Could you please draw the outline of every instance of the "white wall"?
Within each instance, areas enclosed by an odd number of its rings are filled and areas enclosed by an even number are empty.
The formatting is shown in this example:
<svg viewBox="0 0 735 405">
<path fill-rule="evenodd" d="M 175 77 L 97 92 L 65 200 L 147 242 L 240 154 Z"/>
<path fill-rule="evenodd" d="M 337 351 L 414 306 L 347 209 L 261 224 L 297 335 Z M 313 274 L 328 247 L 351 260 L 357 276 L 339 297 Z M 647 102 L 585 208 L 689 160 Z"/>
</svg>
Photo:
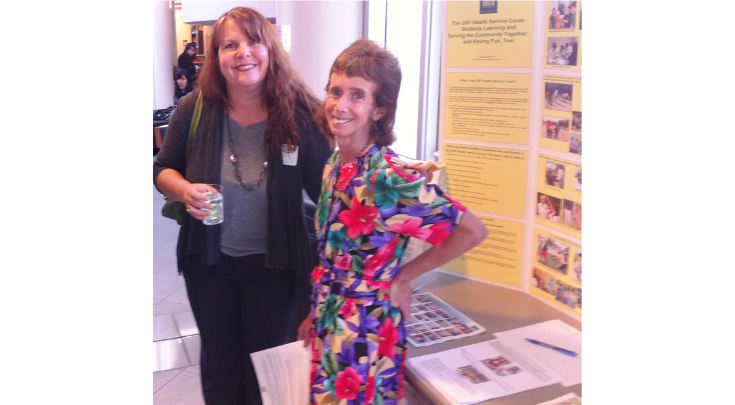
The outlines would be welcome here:
<svg viewBox="0 0 735 405">
<path fill-rule="evenodd" d="M 411 158 L 418 158 L 417 146 L 419 115 L 419 96 L 420 92 L 419 81 L 421 74 L 421 43 L 423 14 L 422 13 L 422 2 L 412 1 L 387 1 L 387 9 L 385 47 L 397 57 L 401 65 L 402 78 L 395 124 L 394 129 L 397 139 L 391 147 L 395 152 Z"/>
<path fill-rule="evenodd" d="M 292 28 L 292 48 L 290 54 L 293 65 L 318 97 L 324 99 L 326 95 L 324 89 L 327 84 L 330 68 L 336 57 L 355 40 L 362 38 L 362 27 L 363 5 L 362 1 L 279 1 L 276 20 L 277 24 L 290 24 Z"/>
<path fill-rule="evenodd" d="M 173 88 L 174 84 L 173 77 L 173 66 L 172 59 L 175 61 L 177 56 L 175 42 L 174 12 L 173 8 L 169 8 L 169 2 L 163 1 L 152 1 L 153 13 L 153 102 L 153 109 L 162 109 L 173 105 Z"/>
<path fill-rule="evenodd" d="M 277 1 L 182 1 L 182 12 L 183 22 L 187 24 L 197 25 L 202 24 L 212 24 L 224 13 L 235 7 L 245 6 L 254 9 L 268 18 L 276 18 L 276 7 Z"/>
</svg>

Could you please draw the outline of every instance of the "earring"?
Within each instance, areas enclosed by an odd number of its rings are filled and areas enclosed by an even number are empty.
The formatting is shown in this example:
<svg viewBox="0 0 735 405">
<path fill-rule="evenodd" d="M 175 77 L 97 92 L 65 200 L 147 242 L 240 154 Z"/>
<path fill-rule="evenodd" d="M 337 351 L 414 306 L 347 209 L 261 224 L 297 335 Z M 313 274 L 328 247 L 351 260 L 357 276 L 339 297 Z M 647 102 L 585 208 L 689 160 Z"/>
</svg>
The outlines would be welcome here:
<svg viewBox="0 0 735 405">
<path fill-rule="evenodd" d="M 379 131 L 378 124 L 377 126 L 378 121 L 377 120 L 375 121 L 374 122 L 373 132 L 377 132 Z"/>
</svg>

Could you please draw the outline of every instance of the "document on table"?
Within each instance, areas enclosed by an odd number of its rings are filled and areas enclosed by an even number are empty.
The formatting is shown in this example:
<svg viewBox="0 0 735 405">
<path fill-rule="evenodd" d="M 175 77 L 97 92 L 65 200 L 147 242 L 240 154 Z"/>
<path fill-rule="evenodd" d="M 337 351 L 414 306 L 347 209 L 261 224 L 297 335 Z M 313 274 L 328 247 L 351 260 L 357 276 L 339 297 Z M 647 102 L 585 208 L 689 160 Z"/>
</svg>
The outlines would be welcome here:
<svg viewBox="0 0 735 405">
<path fill-rule="evenodd" d="M 311 367 L 310 359 L 311 355 L 309 347 L 303 348 L 303 340 L 257 352 L 250 354 L 259 384 L 264 405 L 307 405 L 309 401 L 309 391 Z"/>
<path fill-rule="evenodd" d="M 424 293 L 420 294 L 413 294 L 411 298 L 411 316 L 405 325 L 407 339 L 415 348 L 478 334 L 486 331 L 486 329 L 431 293 Z"/>
<path fill-rule="evenodd" d="M 494 334 L 505 345 L 513 348 L 549 368 L 562 377 L 562 385 L 566 387 L 581 383 L 581 361 L 582 355 L 581 332 L 560 320 L 556 319 Z M 532 339 L 577 353 L 577 356 L 570 356 L 551 349 L 530 343 L 526 339 Z"/>
<path fill-rule="evenodd" d="M 557 383 L 562 380 L 556 373 L 511 347 L 505 346 L 500 340 L 496 339 L 424 356 L 409 358 L 408 362 L 423 379 L 451 402 L 459 404 L 472 404 Z"/>
</svg>

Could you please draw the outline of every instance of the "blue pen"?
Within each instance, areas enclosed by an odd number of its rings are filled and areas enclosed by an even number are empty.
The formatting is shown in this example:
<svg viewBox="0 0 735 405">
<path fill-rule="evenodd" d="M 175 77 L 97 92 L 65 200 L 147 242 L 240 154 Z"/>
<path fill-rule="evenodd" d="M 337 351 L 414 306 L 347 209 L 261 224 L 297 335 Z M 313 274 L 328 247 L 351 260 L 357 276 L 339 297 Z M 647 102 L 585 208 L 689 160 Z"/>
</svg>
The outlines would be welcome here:
<svg viewBox="0 0 735 405">
<path fill-rule="evenodd" d="M 532 339 L 526 338 L 526 340 L 533 344 L 535 344 L 550 349 L 555 350 L 563 354 L 571 356 L 577 356 L 577 353 L 569 350 L 564 349 L 545 343 Z"/>
</svg>

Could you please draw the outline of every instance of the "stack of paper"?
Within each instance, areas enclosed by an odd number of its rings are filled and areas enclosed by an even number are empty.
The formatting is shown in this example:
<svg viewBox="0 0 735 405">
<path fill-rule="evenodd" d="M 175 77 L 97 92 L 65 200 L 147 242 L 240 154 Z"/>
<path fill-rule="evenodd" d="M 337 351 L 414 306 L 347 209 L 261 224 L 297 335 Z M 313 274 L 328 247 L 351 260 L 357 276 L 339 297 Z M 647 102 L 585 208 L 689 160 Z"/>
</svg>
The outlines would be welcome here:
<svg viewBox="0 0 735 405">
<path fill-rule="evenodd" d="M 553 320 L 494 334 L 506 345 L 520 351 L 551 369 L 562 377 L 561 383 L 564 387 L 581 383 L 581 363 L 582 355 L 581 332 L 560 320 Z M 557 350 L 552 350 L 536 344 L 529 343 L 526 339 L 531 339 L 576 353 L 576 356 L 571 356 Z"/>
<path fill-rule="evenodd" d="M 497 339 L 466 346 L 429 355 L 409 359 L 408 362 L 421 377 L 452 403 L 463 404 L 472 404 L 520 392 L 558 383 L 562 383 L 566 386 L 581 382 L 581 333 L 560 321 L 555 320 L 501 333 L 496 333 Z M 550 349 L 551 345 L 576 352 L 564 354 L 558 350 Z M 526 337 L 548 345 L 542 346 L 528 342 Z"/>
</svg>

